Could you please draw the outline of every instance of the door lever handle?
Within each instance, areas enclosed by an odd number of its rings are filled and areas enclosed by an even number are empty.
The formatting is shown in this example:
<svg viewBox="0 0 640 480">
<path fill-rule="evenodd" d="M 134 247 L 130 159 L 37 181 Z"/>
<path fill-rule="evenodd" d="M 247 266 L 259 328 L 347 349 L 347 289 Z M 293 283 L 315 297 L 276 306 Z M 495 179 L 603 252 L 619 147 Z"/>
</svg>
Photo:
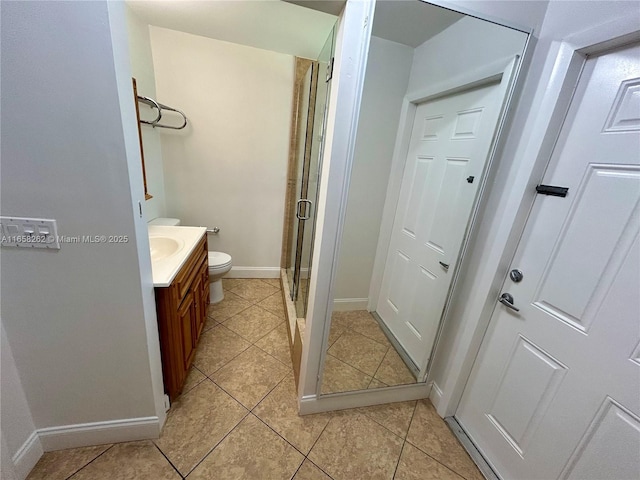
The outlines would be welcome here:
<svg viewBox="0 0 640 480">
<path fill-rule="evenodd" d="M 515 306 L 514 303 L 514 299 L 512 295 L 508 293 L 503 293 L 498 301 L 507 307 L 517 312 L 521 311 L 520 310 L 520 309 Z"/>
<path fill-rule="evenodd" d="M 439 261 L 439 264 L 446 270 L 450 269 L 449 268 L 449 264 L 446 264 L 441 261 Z"/>
</svg>

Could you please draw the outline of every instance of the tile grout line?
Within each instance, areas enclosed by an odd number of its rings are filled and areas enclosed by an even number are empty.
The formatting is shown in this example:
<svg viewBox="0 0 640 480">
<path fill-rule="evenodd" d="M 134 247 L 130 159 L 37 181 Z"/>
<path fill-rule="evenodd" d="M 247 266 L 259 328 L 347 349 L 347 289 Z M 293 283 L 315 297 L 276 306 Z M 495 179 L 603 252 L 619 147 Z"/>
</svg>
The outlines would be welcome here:
<svg viewBox="0 0 640 480">
<path fill-rule="evenodd" d="M 291 367 L 279 359 L 256 344 L 258 342 L 276 329 L 280 327 L 282 323 L 286 323 L 285 319 L 277 325 L 272 328 L 259 338 L 253 342 L 230 328 L 225 326 L 224 323 L 225 323 L 243 312 L 254 306 L 262 310 L 271 315 L 281 318 L 276 314 L 258 305 L 261 302 L 265 299 L 263 299 L 236 313 L 227 318 L 223 322 L 218 324 L 224 326 L 228 330 L 251 344 L 251 346 L 255 346 L 266 354 L 278 361 L 281 364 L 288 368 Z M 239 353 L 214 372 L 211 373 L 213 374 L 223 367 L 249 348 L 248 348 Z M 281 292 L 275 292 L 275 293 L 265 298 L 267 298 Z"/>
<path fill-rule="evenodd" d="M 386 345 L 371 337 L 366 334 L 354 329 L 354 328 L 349 325 L 345 327 L 345 331 L 351 331 L 379 344 L 387 347 L 387 350 L 376 370 L 372 377 L 379 381 L 375 376 L 378 372 L 381 365 L 384 360 L 393 346 L 387 341 L 388 344 Z M 328 351 L 342 336 L 346 332 L 342 332 L 334 342 L 330 345 L 328 345 L 326 351 Z M 338 359 L 361 372 L 370 375 L 356 367 L 352 365 L 348 362 L 332 355 L 333 356 Z M 405 384 L 410 384 L 408 383 L 402 383 Z M 413 383 L 418 383 L 417 381 Z"/>
<path fill-rule="evenodd" d="M 319 469 L 333 480 L 333 477 L 330 475 L 322 468 L 310 459 L 309 456 L 324 433 L 327 428 L 329 424 L 336 416 L 334 415 L 333 414 L 318 436 L 309 450 L 309 452 L 306 456 L 307 459 L 312 463 Z"/>
<path fill-rule="evenodd" d="M 374 378 L 373 375 L 369 374 L 354 366 L 342 359 L 334 355 L 327 352 L 327 355 L 329 355 L 343 363 L 347 365 L 368 377 Z M 330 392 L 333 393 L 340 393 L 338 392 Z"/>
<path fill-rule="evenodd" d="M 217 368 L 209 375 L 203 371 L 199 369 L 206 377 L 211 379 L 210 375 L 211 375 L 215 374 L 217 372 L 222 368 L 232 361 L 247 350 L 254 345 L 249 344 L 249 346 L 238 353 L 228 360 L 224 364 Z M 225 327 L 226 330 L 241 338 L 244 341 L 248 343 L 248 341 L 229 328 Z M 192 365 L 195 366 L 195 357 Z M 196 358 L 197 356 L 197 347 L 196 349 Z M 220 326 L 224 327 L 221 323 Z"/>
<path fill-rule="evenodd" d="M 326 348 L 326 352 L 330 355 L 351 367 L 357 370 L 361 373 L 371 377 L 373 379 L 368 383 L 368 387 L 374 379 L 380 381 L 378 382 L 384 383 L 379 379 L 375 376 L 378 372 L 384 360 L 393 346 L 387 346 L 387 350 L 382 358 L 375 371 L 373 375 L 368 374 L 357 367 L 346 361 L 332 354 L 328 353 L 328 350 L 341 338 L 344 333 L 344 331 L 333 343 Z M 381 345 L 384 345 L 368 336 L 347 326 L 345 329 L 354 333 L 356 333 L 364 337 Z M 410 385 L 413 383 L 403 383 L 397 385 Z M 388 386 L 396 386 L 394 385 L 384 385 Z M 338 392 L 330 392 L 333 393 L 340 393 Z M 414 382 L 414 384 L 418 382 Z"/>
<path fill-rule="evenodd" d="M 268 352 L 257 345 L 253 344 L 255 345 L 251 345 L 259 349 L 264 353 L 268 355 L 277 361 L 282 365 L 290 370 L 292 370 L 292 366 L 290 366 L 286 364 L 279 359 Z"/>
<path fill-rule="evenodd" d="M 231 393 L 226 390 L 221 386 L 215 382 L 212 378 L 208 377 L 207 376 L 207 380 L 211 381 L 215 386 L 221 390 L 237 403 L 249 412 L 252 411 L 244 405 L 244 404 L 234 397 Z"/>
<path fill-rule="evenodd" d="M 369 415 L 363 411 L 359 412 L 378 425 L 384 428 L 388 431 L 404 441 L 405 441 L 411 424 L 411 419 L 408 426 L 407 432 L 404 437 L 391 430 L 391 429 L 379 422 L 374 418 Z M 357 407 L 353 409 L 346 409 L 349 410 L 364 410 L 364 409 L 377 406 L 388 405 L 395 403 L 405 403 L 403 402 L 393 402 L 384 404 L 377 405 L 373 405 L 365 407 Z M 414 404 L 414 413 L 416 407 Z M 412 420 L 413 418 L 413 412 L 412 414 Z"/>
<path fill-rule="evenodd" d="M 185 478 L 195 471 L 198 467 L 207 457 L 213 453 L 216 448 L 221 445 L 224 440 L 246 419 L 250 412 L 244 405 L 240 404 L 247 412 L 234 427 L 217 442 L 196 464 L 187 474 L 182 477 Z"/>
<path fill-rule="evenodd" d="M 281 361 L 256 345 L 250 343 L 249 347 L 248 347 L 237 354 L 222 365 L 209 375 L 203 372 L 202 372 L 206 377 L 212 381 L 217 384 L 211 375 L 213 375 L 226 366 L 238 357 L 244 353 L 252 347 L 255 347 L 262 352 L 272 358 L 276 361 L 281 365 L 287 368 L 287 366 Z M 244 338 L 242 339 L 247 341 Z"/>
<path fill-rule="evenodd" d="M 409 427 L 405 441 L 423 453 L 436 462 L 455 474 L 464 479 L 467 480 L 466 476 L 459 473 L 443 463 L 416 445 L 408 439 L 408 434 L 412 424 L 418 407 L 417 407 L 419 400 L 418 400 L 414 409 L 414 411 Z M 474 464 L 475 467 L 475 461 Z"/>
<path fill-rule="evenodd" d="M 268 396 L 284 381 L 285 381 L 287 375 L 286 374 L 283 378 L 278 381 L 276 385 L 272 388 L 257 402 L 255 406 L 250 409 L 249 408 L 250 413 L 253 413 L 253 409 L 254 411 L 266 398 Z"/>
<path fill-rule="evenodd" d="M 238 353 L 222 365 L 214 370 L 211 374 L 207 374 L 203 372 L 205 376 L 213 381 L 213 380 L 210 375 L 214 375 L 216 373 L 225 366 L 243 353 L 247 351 L 252 345 L 249 345 L 249 346 Z"/>
<path fill-rule="evenodd" d="M 404 451 L 404 449 L 408 441 L 407 439 L 408 437 L 409 431 L 413 422 L 415 415 L 417 409 L 418 401 L 415 401 L 414 409 L 413 410 L 407 431 L 403 440 L 403 443 L 400 454 L 397 461 L 395 470 L 392 478 L 395 479 L 401 458 Z"/>
<path fill-rule="evenodd" d="M 239 311 L 231 315 L 223 320 L 216 320 L 214 316 L 208 314 L 207 316 L 221 325 L 237 315 L 245 311 L 253 306 L 253 303 L 245 308 L 243 308 Z"/>
<path fill-rule="evenodd" d="M 154 446 L 167 461 L 180 477 L 182 479 L 183 479 L 187 476 L 183 475 L 168 457 L 156 443 L 153 440 L 151 441 Z"/>
<path fill-rule="evenodd" d="M 293 364 L 289 365 L 265 350 L 256 344 L 258 343 L 258 342 L 274 331 L 278 328 L 279 328 L 283 325 L 284 325 L 286 329 L 286 320 L 285 320 L 272 329 L 270 330 L 264 335 L 257 340 L 251 345 L 255 346 L 261 350 L 268 355 L 277 360 L 282 364 L 289 368 L 293 369 Z M 289 363 L 291 363 L 291 361 L 289 358 Z"/>
<path fill-rule="evenodd" d="M 70 475 L 65 479 L 68 480 L 72 478 L 72 477 L 92 463 L 98 458 L 114 447 L 117 443 L 113 443 L 115 444 L 112 444 L 102 452 L 94 458 L 75 471 Z M 81 448 L 83 447 L 79 447 L 77 448 Z"/>
<path fill-rule="evenodd" d="M 270 430 L 284 441 L 291 447 L 303 456 L 303 463 L 305 458 L 306 460 L 307 455 L 306 455 L 299 449 L 278 432 L 274 429 L 267 423 L 251 411 L 250 414 L 252 415 L 259 421 L 263 424 Z"/>
<path fill-rule="evenodd" d="M 407 439 L 406 442 L 436 462 L 455 474 L 465 480 L 468 480 L 467 477 L 448 466 L 430 454 L 428 453 L 418 446 L 414 444 L 414 443 Z M 474 464 L 473 465 L 477 467 L 474 462 Z"/>
<path fill-rule="evenodd" d="M 335 480 L 333 479 L 335 478 L 330 475 L 322 468 L 310 459 L 309 459 L 307 455 L 306 460 L 307 460 L 313 465 L 326 475 L 330 480 Z"/>
<path fill-rule="evenodd" d="M 372 376 L 372 379 L 375 378 L 377 379 L 376 376 L 381 366 L 388 354 L 391 347 L 388 347 L 387 350 L 384 355 L 374 373 Z"/>
<path fill-rule="evenodd" d="M 404 449 L 407 443 L 405 438 L 405 440 L 403 442 L 400 453 L 396 462 L 396 465 L 392 476 L 392 480 L 395 479 L 399 466 L 400 460 L 401 460 Z"/>
</svg>

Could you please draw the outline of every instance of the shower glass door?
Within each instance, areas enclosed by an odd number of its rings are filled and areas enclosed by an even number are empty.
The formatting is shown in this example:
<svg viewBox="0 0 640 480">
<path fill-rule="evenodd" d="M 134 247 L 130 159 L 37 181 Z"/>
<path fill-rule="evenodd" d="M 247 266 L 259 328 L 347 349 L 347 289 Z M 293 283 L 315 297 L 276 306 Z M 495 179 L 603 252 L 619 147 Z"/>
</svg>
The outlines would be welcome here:
<svg viewBox="0 0 640 480">
<path fill-rule="evenodd" d="M 304 318 L 306 314 L 313 242 L 315 227 L 316 209 L 325 126 L 327 105 L 329 95 L 335 32 L 335 27 L 328 38 L 317 61 L 313 62 L 306 75 L 304 84 L 306 101 L 302 106 L 302 113 L 298 124 L 303 126 L 299 128 L 298 163 L 296 183 L 296 190 L 299 194 L 294 207 L 292 245 L 288 271 L 289 281 L 291 288 L 290 294 L 296 308 L 297 318 Z"/>
</svg>

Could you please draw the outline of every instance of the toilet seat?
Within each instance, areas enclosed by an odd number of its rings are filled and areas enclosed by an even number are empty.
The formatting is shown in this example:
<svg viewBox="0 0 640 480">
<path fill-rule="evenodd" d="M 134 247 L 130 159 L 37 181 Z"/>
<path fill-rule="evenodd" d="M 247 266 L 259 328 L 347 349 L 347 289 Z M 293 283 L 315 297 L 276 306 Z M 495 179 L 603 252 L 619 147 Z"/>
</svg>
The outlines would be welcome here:
<svg viewBox="0 0 640 480">
<path fill-rule="evenodd" d="M 223 252 L 209 251 L 208 254 L 208 265 L 210 269 L 212 268 L 217 269 L 226 267 L 230 265 L 232 260 L 231 256 Z"/>
</svg>

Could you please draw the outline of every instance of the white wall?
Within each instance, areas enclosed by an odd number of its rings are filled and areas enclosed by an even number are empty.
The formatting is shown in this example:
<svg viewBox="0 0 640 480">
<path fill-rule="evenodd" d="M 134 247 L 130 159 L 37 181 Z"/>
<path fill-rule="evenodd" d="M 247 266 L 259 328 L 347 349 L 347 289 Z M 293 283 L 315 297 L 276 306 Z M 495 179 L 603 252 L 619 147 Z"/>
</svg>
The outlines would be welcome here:
<svg viewBox="0 0 640 480">
<path fill-rule="evenodd" d="M 142 21 L 127 4 L 126 10 L 131 72 L 137 83 L 138 94 L 161 102 L 156 95 L 155 77 L 149 30 L 149 25 Z M 164 177 L 160 136 L 160 129 L 154 128 L 148 125 L 142 124 L 141 127 L 145 161 L 145 167 L 148 193 L 153 197 L 145 202 L 146 215 L 148 219 L 165 216 L 166 214 Z M 148 120 L 155 118 L 156 110 L 149 107 L 143 103 L 139 103 L 141 118 Z"/>
<path fill-rule="evenodd" d="M 508 58 L 512 58 L 517 54 L 522 54 L 524 44 L 526 40 L 526 34 L 519 31 L 505 28 L 499 25 L 469 17 L 464 17 L 437 35 L 428 40 L 414 50 L 414 57 L 407 92 L 411 94 L 442 83 L 460 75 L 491 64 L 496 61 Z"/>
<path fill-rule="evenodd" d="M 254 269 L 271 268 L 275 277 L 279 273 L 289 139 L 289 131 L 294 73 L 294 57 L 286 55 L 151 26 L 151 35 L 157 94 L 163 103 L 183 110 L 189 119 L 189 125 L 185 130 L 162 132 L 162 147 L 164 162 L 167 214 L 181 219 L 184 225 L 220 226 L 220 235 L 209 235 L 209 248 L 232 254 L 234 266 Z"/>
<path fill-rule="evenodd" d="M 18 373 L 3 324 L 0 320 L 0 428 L 3 444 L 3 454 L 1 466 L 5 469 L 14 470 L 14 475 L 24 478 L 26 473 L 33 467 L 42 454 L 42 447 L 37 437 L 30 448 L 23 448 L 24 444 L 29 444 L 30 437 L 36 433 L 36 429 Z M 7 475 L 3 473 L 2 480 Z"/>
<path fill-rule="evenodd" d="M 402 102 L 406 92 L 413 55 L 413 48 L 377 37 L 372 37 L 369 51 L 351 178 L 335 288 L 336 308 L 365 308 L 371 279 L 390 170 L 395 139 L 398 126 Z"/>
<path fill-rule="evenodd" d="M 164 417 L 158 341 L 145 220 L 137 215 L 138 201 L 144 202 L 129 68 L 123 5 L 98 2 L 2 2 L 1 57 L 2 76 L 1 187 L 2 214 L 57 219 L 59 235 L 128 235 L 129 243 L 62 244 L 60 250 L 2 248 L 2 319 L 34 422 L 45 449 L 157 435 Z M 86 429 L 79 429 L 77 424 L 90 424 Z"/>
</svg>

